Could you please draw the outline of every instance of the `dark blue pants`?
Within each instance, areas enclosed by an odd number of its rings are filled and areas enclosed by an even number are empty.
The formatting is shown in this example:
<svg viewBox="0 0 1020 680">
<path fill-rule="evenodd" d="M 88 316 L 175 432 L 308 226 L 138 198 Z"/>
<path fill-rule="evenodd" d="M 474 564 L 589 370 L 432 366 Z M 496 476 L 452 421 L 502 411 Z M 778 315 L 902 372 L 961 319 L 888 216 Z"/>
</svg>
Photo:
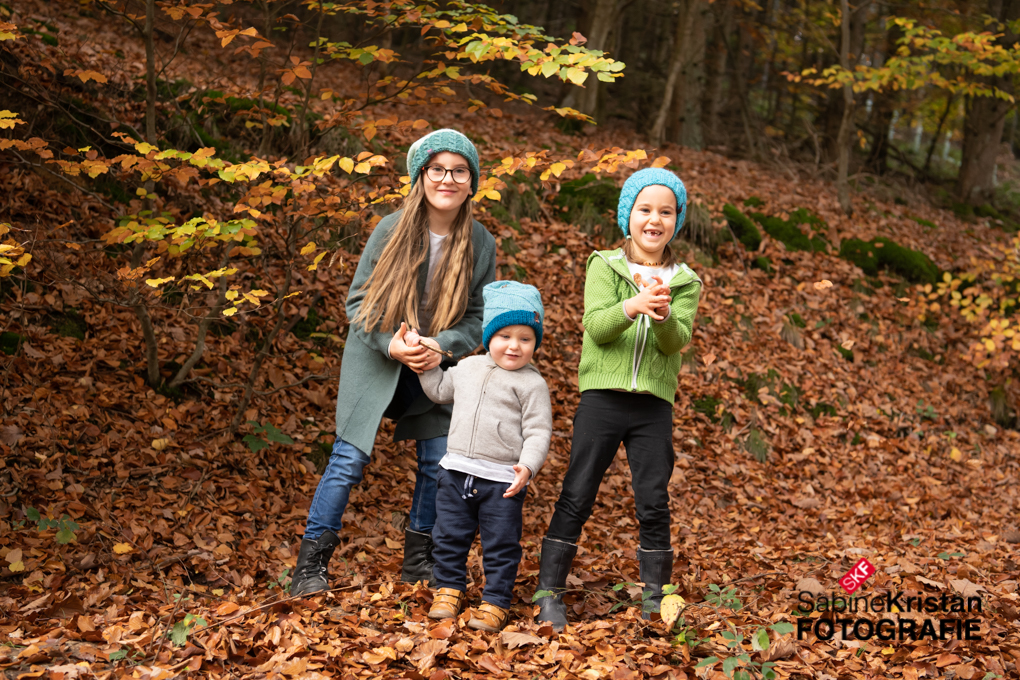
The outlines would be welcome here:
<svg viewBox="0 0 1020 680">
<path fill-rule="evenodd" d="M 435 561 L 434 573 L 437 587 L 467 591 L 467 558 L 477 530 L 481 538 L 485 584 L 482 600 L 505 609 L 510 607 L 519 564 L 521 560 L 522 510 L 527 488 L 510 498 L 502 497 L 511 484 L 476 478 L 470 486 L 464 487 L 469 476 L 464 473 L 440 468 L 436 501 L 437 519 L 433 531 L 434 549 L 432 554 Z"/>
</svg>

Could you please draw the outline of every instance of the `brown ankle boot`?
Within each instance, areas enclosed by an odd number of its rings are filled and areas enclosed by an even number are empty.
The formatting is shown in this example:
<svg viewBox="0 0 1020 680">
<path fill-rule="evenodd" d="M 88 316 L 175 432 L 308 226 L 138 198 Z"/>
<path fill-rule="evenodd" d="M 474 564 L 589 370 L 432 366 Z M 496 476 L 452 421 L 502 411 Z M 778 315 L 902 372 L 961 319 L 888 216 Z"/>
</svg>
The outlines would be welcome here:
<svg viewBox="0 0 1020 680">
<path fill-rule="evenodd" d="M 509 617 L 509 610 L 497 606 L 484 601 L 475 611 L 468 623 L 468 627 L 489 632 L 499 632 L 506 624 Z"/>
<path fill-rule="evenodd" d="M 460 612 L 465 594 L 464 592 L 451 588 L 441 588 L 435 593 L 432 605 L 428 614 L 429 618 L 440 620 L 454 617 Z"/>
</svg>

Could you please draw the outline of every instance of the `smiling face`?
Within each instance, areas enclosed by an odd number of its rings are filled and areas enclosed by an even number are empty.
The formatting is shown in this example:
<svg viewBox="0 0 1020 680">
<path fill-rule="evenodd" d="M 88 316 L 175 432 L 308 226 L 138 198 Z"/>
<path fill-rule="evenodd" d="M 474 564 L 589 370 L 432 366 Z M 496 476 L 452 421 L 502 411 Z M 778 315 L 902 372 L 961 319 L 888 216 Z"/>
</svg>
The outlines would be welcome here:
<svg viewBox="0 0 1020 680">
<path fill-rule="evenodd" d="M 461 155 L 444 151 L 433 156 L 427 163 L 421 174 L 426 196 L 430 209 L 441 215 L 447 216 L 451 219 L 459 211 L 465 200 L 469 199 L 471 194 L 470 167 L 467 160 Z M 447 172 L 444 179 L 439 182 L 429 179 L 427 170 L 428 166 L 439 166 L 449 170 L 462 169 L 468 169 L 468 181 L 460 184 L 454 181 L 452 172 Z"/>
<path fill-rule="evenodd" d="M 524 367 L 531 361 L 536 345 L 536 332 L 528 325 L 512 325 L 500 329 L 489 341 L 489 351 L 495 363 L 503 369 L 512 371 Z"/>
<path fill-rule="evenodd" d="M 635 260 L 642 259 L 651 262 L 660 262 L 665 248 L 672 238 L 675 231 L 677 219 L 677 205 L 675 193 L 667 187 L 660 185 L 648 185 L 638 194 L 630 214 L 629 231 L 634 248 Z"/>
</svg>

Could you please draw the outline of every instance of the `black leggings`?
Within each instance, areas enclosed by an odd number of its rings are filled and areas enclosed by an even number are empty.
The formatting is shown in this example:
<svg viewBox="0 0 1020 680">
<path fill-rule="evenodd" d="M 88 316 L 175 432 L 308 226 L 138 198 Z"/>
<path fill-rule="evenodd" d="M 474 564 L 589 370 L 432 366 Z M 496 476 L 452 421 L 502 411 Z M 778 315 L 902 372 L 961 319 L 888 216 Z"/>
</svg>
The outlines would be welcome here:
<svg viewBox="0 0 1020 680">
<path fill-rule="evenodd" d="M 674 465 L 674 453 L 672 441 L 672 404 L 653 395 L 604 390 L 589 390 L 582 393 L 580 404 L 574 418 L 570 462 L 547 534 L 551 538 L 575 544 L 591 512 L 601 482 L 621 443 L 625 445 L 629 465 L 631 469 L 637 519 L 640 525 L 640 547 L 646 550 L 671 550 L 669 498 L 668 485 Z"/>
</svg>

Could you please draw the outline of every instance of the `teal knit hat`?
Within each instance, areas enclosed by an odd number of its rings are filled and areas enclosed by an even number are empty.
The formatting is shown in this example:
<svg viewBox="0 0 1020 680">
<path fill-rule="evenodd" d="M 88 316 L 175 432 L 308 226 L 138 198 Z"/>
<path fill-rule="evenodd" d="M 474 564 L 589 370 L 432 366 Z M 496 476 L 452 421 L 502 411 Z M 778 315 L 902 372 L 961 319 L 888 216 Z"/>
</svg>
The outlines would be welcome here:
<svg viewBox="0 0 1020 680">
<path fill-rule="evenodd" d="M 472 177 L 472 196 L 477 192 L 480 173 L 478 153 L 473 143 L 464 134 L 452 129 L 440 129 L 423 136 L 410 146 L 407 158 L 407 168 L 412 186 L 416 183 L 422 169 L 433 156 L 444 151 L 455 153 L 464 157 L 468 162 Z"/>
<path fill-rule="evenodd" d="M 632 174 L 626 181 L 621 191 L 617 212 L 617 222 L 625 236 L 629 236 L 629 220 L 634 203 L 638 195 L 645 187 L 653 185 L 661 185 L 667 187 L 674 193 L 677 203 L 678 215 L 673 238 L 678 234 L 684 223 L 687 207 L 687 193 L 684 184 L 673 172 L 660 168 L 646 168 Z"/>
<path fill-rule="evenodd" d="M 544 310 L 540 292 L 533 286 L 513 281 L 494 281 L 483 288 L 484 309 L 483 316 L 483 346 L 488 352 L 490 339 L 501 329 L 513 325 L 527 325 L 536 332 L 536 349 L 540 346 L 543 334 Z"/>
</svg>

